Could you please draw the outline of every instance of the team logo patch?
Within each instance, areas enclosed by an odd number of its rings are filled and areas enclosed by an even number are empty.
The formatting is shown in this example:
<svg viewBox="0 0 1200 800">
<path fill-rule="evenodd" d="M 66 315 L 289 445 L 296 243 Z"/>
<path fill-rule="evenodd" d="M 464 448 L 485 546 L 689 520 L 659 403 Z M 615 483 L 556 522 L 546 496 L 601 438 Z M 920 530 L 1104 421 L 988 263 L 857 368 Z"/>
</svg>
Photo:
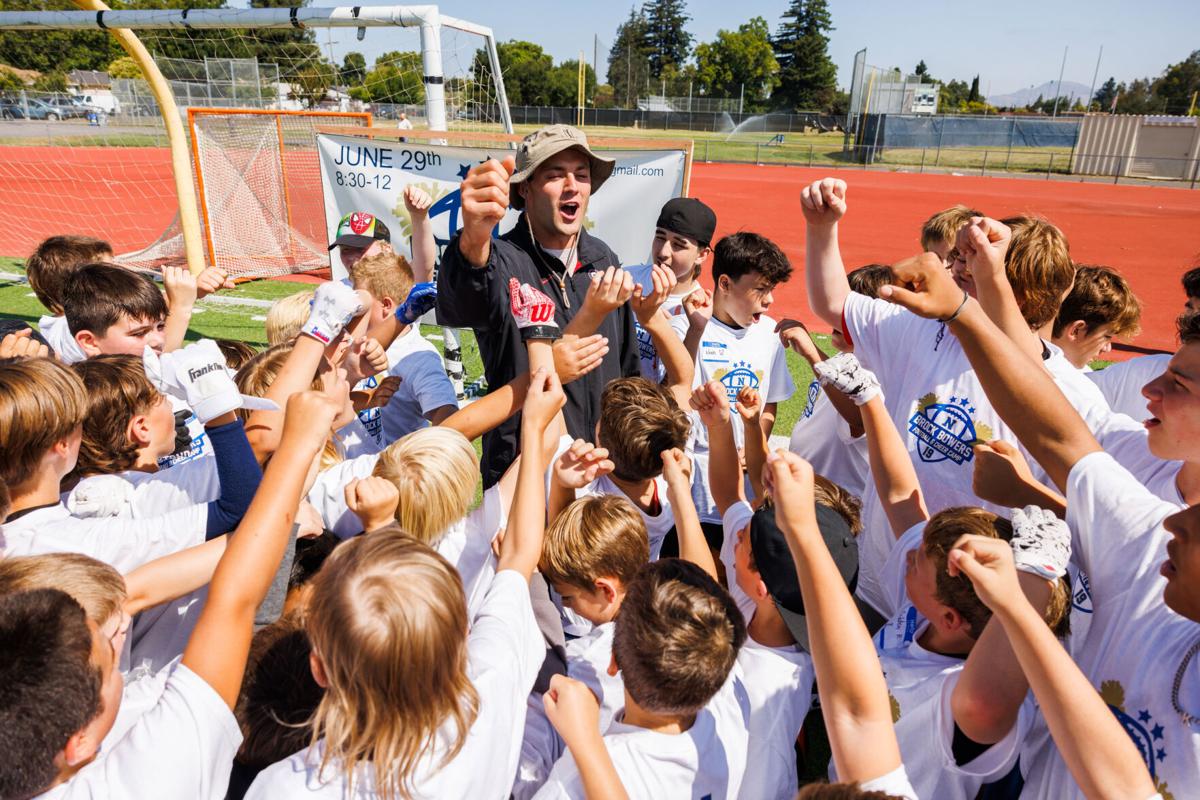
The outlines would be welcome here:
<svg viewBox="0 0 1200 800">
<path fill-rule="evenodd" d="M 717 370 L 712 377 L 721 382 L 726 388 L 728 398 L 731 403 L 736 401 L 738 393 L 744 388 L 759 388 L 761 381 L 762 373 L 752 369 L 748 361 L 735 361 L 730 368 Z"/>
<path fill-rule="evenodd" d="M 1087 576 L 1084 572 L 1080 571 L 1075 576 L 1078 581 L 1072 581 L 1072 593 L 1071 597 L 1072 607 L 1082 613 L 1093 614 L 1093 607 L 1092 598 L 1090 592 L 1090 582 Z"/>
<path fill-rule="evenodd" d="M 908 429 L 919 441 L 918 455 L 923 462 L 934 463 L 949 460 L 958 466 L 973 460 L 973 445 L 991 440 L 993 436 L 990 427 L 982 423 L 976 424 L 973 419 L 976 409 L 967 397 L 952 396 L 948 403 L 941 403 L 933 392 L 918 400 L 916 411 L 909 420 Z"/>
<path fill-rule="evenodd" d="M 349 222 L 351 230 L 354 234 L 360 235 L 364 234 L 371 229 L 374 224 L 375 220 L 373 215 L 363 212 L 356 212 L 351 214 Z"/>
<path fill-rule="evenodd" d="M 813 380 L 808 386 L 806 404 L 803 413 L 805 419 L 810 418 L 814 410 L 816 401 L 820 392 L 819 381 Z"/>
<path fill-rule="evenodd" d="M 1168 755 L 1163 748 L 1164 730 L 1163 726 L 1155 723 L 1153 716 L 1145 709 L 1126 711 L 1125 706 L 1125 692 L 1120 682 L 1115 680 L 1102 681 L 1100 692 L 1102 698 L 1116 717 L 1139 751 L 1156 785 L 1157 790 L 1165 800 L 1172 798 L 1165 781 L 1160 781 L 1157 774 L 1157 769 Z"/>
</svg>

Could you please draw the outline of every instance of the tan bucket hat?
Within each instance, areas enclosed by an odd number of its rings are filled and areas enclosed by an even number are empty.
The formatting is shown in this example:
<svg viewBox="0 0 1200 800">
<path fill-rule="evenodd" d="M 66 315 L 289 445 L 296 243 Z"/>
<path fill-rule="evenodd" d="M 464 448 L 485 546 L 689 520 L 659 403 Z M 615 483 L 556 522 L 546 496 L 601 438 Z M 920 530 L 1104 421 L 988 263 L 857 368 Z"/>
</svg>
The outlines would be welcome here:
<svg viewBox="0 0 1200 800">
<path fill-rule="evenodd" d="M 521 210 L 524 206 L 524 201 L 517 190 L 517 186 L 529 178 L 540 165 L 553 156 L 567 149 L 574 148 L 580 150 L 590 161 L 591 193 L 595 194 L 612 173 L 615 165 L 615 160 L 601 157 L 590 151 L 585 133 L 574 127 L 562 124 L 556 124 L 544 127 L 526 136 L 518 147 L 515 158 L 515 170 L 510 179 L 510 206 Z"/>
</svg>

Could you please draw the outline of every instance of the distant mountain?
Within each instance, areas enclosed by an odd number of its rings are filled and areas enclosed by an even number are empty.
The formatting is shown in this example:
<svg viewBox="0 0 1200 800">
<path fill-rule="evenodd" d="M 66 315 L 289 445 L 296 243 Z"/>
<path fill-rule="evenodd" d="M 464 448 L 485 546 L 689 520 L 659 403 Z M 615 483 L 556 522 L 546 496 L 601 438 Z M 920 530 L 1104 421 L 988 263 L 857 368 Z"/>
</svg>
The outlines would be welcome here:
<svg viewBox="0 0 1200 800">
<path fill-rule="evenodd" d="M 997 95 L 992 95 L 986 98 L 987 102 L 996 107 L 1022 107 L 1036 101 L 1039 95 L 1050 100 L 1055 96 L 1058 81 L 1047 81 L 1039 86 L 1021 89 L 1007 94 Z M 1058 91 L 1058 95 L 1086 101 L 1089 91 L 1089 86 L 1075 82 L 1064 80 Z"/>
</svg>

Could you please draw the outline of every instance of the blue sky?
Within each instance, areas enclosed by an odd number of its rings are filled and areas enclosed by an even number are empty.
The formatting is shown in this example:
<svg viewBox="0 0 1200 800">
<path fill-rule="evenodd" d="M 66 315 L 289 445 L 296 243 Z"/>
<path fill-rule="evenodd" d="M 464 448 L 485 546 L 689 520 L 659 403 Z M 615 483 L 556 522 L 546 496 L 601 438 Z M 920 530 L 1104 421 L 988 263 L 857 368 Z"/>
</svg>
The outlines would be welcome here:
<svg viewBox="0 0 1200 800">
<path fill-rule="evenodd" d="M 1099 82 L 1113 74 L 1119 81 L 1158 74 L 1169 64 L 1184 60 L 1193 49 L 1200 48 L 1200 3 L 1195 0 L 1150 0 L 1135 4 L 1116 0 L 1006 0 L 989 3 L 944 2 L 940 0 L 902 3 L 896 0 L 830 0 L 835 29 L 831 34 L 830 52 L 839 68 L 839 85 L 846 86 L 854 53 L 867 46 L 869 64 L 910 70 L 922 58 L 936 77 L 969 79 L 979 72 L 982 89 L 999 94 L 1057 79 L 1065 45 L 1069 50 L 1064 79 L 1090 85 L 1099 47 L 1104 46 Z M 524 39 L 536 42 L 559 61 L 576 57 L 581 49 L 591 61 L 594 34 L 600 36 L 600 77 L 606 73 L 606 55 L 618 24 L 629 14 L 629 2 L 569 2 L 545 0 L 463 0 L 439 5 L 443 13 L 492 27 L 498 40 Z M 693 19 L 687 29 L 700 41 L 711 40 L 720 28 L 733 29 L 753 16 L 764 16 L 774 30 L 787 0 L 690 0 L 686 5 Z M 368 41 L 356 43 L 353 32 L 338 31 L 333 34 L 333 51 L 339 61 L 346 50 L 359 49 L 370 59 L 400 43 L 368 31 Z M 391 5 L 385 0 L 358 0 L 363 5 Z M 332 0 L 315 0 L 314 5 L 333 5 Z"/>
</svg>

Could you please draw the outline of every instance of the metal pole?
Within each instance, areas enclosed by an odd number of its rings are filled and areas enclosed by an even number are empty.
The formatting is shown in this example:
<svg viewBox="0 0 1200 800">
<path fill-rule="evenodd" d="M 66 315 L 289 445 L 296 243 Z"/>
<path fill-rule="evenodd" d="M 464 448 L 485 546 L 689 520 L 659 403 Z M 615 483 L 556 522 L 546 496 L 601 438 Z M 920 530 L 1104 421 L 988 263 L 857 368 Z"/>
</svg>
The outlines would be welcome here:
<svg viewBox="0 0 1200 800">
<path fill-rule="evenodd" d="M 1087 111 L 1091 111 L 1091 105 L 1095 90 L 1095 86 L 1098 76 L 1103 50 L 1103 45 L 1101 45 L 1099 51 L 1091 85 L 1089 92 L 1088 101 L 1086 105 Z"/>
<path fill-rule="evenodd" d="M 690 114 L 692 111 L 692 103 L 693 85 L 693 81 L 689 80 L 689 86 L 688 103 L 687 110 Z M 689 130 L 690 128 L 690 119 L 689 121 Z"/>
<path fill-rule="evenodd" d="M 1052 152 L 1049 156 L 1047 169 L 1046 174 L 1046 180 L 1048 181 L 1050 177 L 1054 159 L 1054 155 Z"/>
<path fill-rule="evenodd" d="M 983 154 L 983 158 L 981 168 L 981 176 L 985 176 L 987 163 L 988 150 L 984 150 Z"/>
<path fill-rule="evenodd" d="M 923 147 L 921 154 L 921 159 L 919 172 L 923 174 L 927 150 L 928 149 Z"/>
<path fill-rule="evenodd" d="M 808 160 L 808 167 L 811 168 L 813 163 L 814 146 L 810 143 L 809 149 Z"/>
<path fill-rule="evenodd" d="M 744 112 L 744 83 L 741 84 L 739 103 L 739 118 Z M 741 122 L 740 118 L 738 122 Z"/>
<path fill-rule="evenodd" d="M 1063 60 L 1060 69 L 1060 73 L 1056 87 L 1055 94 L 1055 101 L 1052 114 L 1052 117 L 1056 117 L 1059 100 L 1059 96 L 1061 92 L 1061 85 L 1069 48 L 1065 45 Z"/>
</svg>

